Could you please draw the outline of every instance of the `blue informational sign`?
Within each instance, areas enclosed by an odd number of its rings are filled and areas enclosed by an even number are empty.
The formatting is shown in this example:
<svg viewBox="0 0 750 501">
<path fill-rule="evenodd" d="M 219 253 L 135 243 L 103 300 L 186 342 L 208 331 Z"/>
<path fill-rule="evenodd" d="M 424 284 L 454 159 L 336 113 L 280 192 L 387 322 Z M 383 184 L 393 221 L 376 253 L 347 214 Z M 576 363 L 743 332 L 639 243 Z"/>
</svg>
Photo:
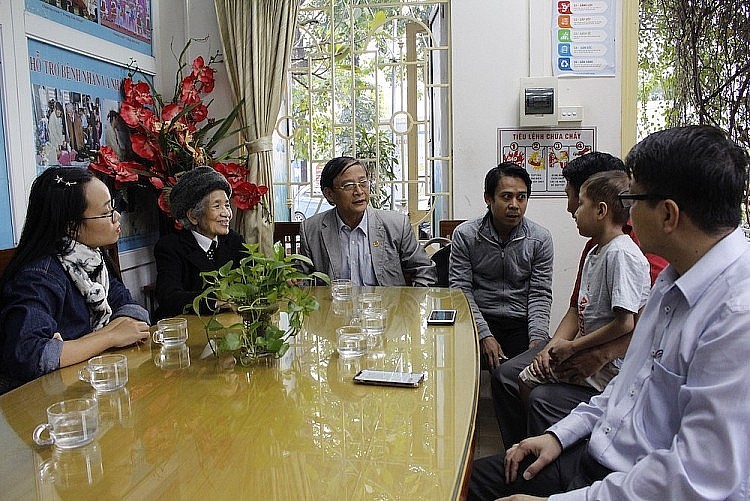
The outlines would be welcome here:
<svg viewBox="0 0 750 501">
<path fill-rule="evenodd" d="M 32 98 L 32 109 L 35 138 L 37 174 L 51 166 L 73 166 L 87 168 L 91 157 L 104 145 L 111 146 L 119 158 L 125 158 L 130 142 L 129 130 L 119 115 L 122 81 L 128 74 L 127 68 L 108 63 L 80 54 L 30 39 L 28 43 Z M 125 197 L 125 205 L 121 205 L 121 237 L 118 245 L 121 252 L 155 243 L 159 234 L 156 202 L 146 203 L 146 197 L 136 195 L 134 188 L 119 194 Z"/>
<path fill-rule="evenodd" d="M 3 110 L 4 96 L 2 92 L 3 87 L 0 83 L 0 249 L 12 248 L 15 244 L 13 236 L 12 216 L 10 206 L 10 196 L 7 157 L 5 147 L 5 125 L 3 121 L 4 112 Z"/>
<path fill-rule="evenodd" d="M 25 4 L 27 11 L 58 23 L 148 55 L 152 55 L 152 25 L 151 4 L 150 0 L 82 0 L 78 1 L 64 0 L 26 0 Z"/>
<path fill-rule="evenodd" d="M 592 0 L 588 1 L 566 0 L 555 0 L 553 4 L 552 29 L 553 33 L 552 40 L 553 72 L 555 76 L 615 76 L 615 36 L 616 6 L 613 0 Z"/>
</svg>

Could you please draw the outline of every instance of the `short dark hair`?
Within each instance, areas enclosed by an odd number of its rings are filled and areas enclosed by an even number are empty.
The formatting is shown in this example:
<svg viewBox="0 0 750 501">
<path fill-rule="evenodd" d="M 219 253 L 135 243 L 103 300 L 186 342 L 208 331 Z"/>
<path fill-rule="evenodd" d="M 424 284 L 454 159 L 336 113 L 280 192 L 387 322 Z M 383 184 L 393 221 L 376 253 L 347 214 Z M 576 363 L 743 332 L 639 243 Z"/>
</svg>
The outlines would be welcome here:
<svg viewBox="0 0 750 501">
<path fill-rule="evenodd" d="M 85 186 L 95 177 L 88 169 L 76 167 L 50 167 L 35 179 L 30 190 L 26 218 L 15 254 L 5 271 L 2 278 L 3 283 L 13 277 L 18 270 L 26 264 L 42 256 L 62 254 L 70 250 L 66 245 L 70 245 L 67 239 L 76 240 L 86 207 Z"/>
<path fill-rule="evenodd" d="M 595 203 L 603 202 L 607 204 L 609 212 L 614 223 L 621 226 L 628 222 L 629 216 L 629 209 L 624 207 L 617 195 L 629 188 L 629 177 L 625 172 L 619 171 L 606 171 L 594 174 L 587 179 L 580 188 L 585 190 L 587 198 L 591 200 Z"/>
<path fill-rule="evenodd" d="M 741 205 L 747 177 L 748 154 L 734 143 L 720 128 L 706 125 L 693 125 L 667 129 L 653 133 L 634 146 L 628 154 L 625 161 L 629 174 L 646 192 L 661 195 L 674 201 L 698 228 L 709 235 L 738 227 L 741 220 Z"/>
<path fill-rule="evenodd" d="M 562 170 L 562 174 L 568 183 L 578 192 L 580 192 L 581 187 L 586 180 L 595 173 L 610 171 L 620 171 L 625 172 L 625 166 L 622 160 L 608 153 L 602 152 L 592 152 L 572 159 Z"/>
<path fill-rule="evenodd" d="M 361 165 L 365 171 L 365 173 L 369 176 L 368 168 L 365 165 L 355 158 L 347 156 L 343 156 L 333 158 L 327 162 L 322 171 L 320 177 L 320 186 L 322 191 L 325 187 L 333 188 L 333 182 L 335 178 L 349 168 L 355 165 Z"/>
<path fill-rule="evenodd" d="M 502 177 L 512 177 L 519 178 L 526 184 L 527 190 L 527 197 L 531 197 L 531 179 L 526 169 L 512 162 L 504 162 L 499 164 L 488 172 L 485 177 L 484 190 L 485 196 L 494 197 L 496 189 Z"/>
</svg>

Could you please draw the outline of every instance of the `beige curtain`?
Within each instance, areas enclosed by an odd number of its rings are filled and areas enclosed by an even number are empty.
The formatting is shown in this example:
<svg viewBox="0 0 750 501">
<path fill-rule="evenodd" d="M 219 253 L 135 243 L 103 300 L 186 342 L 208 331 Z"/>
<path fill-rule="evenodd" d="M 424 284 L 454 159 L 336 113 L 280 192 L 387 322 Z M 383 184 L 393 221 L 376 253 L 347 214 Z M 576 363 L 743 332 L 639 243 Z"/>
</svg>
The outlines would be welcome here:
<svg viewBox="0 0 750 501">
<path fill-rule="evenodd" d="M 280 108 L 294 37 L 296 19 L 300 0 L 215 0 L 216 11 L 222 40 L 225 64 L 233 90 L 238 102 L 244 98 L 244 106 L 239 116 L 240 124 L 245 128 L 244 137 L 250 153 L 250 168 L 249 181 L 268 186 L 270 190 L 263 200 L 273 219 L 272 134 Z M 235 221 L 235 228 L 245 236 L 246 241 L 260 243 L 263 250 L 270 252 L 273 235 L 273 222 L 265 222 L 262 210 L 241 211 Z"/>
</svg>

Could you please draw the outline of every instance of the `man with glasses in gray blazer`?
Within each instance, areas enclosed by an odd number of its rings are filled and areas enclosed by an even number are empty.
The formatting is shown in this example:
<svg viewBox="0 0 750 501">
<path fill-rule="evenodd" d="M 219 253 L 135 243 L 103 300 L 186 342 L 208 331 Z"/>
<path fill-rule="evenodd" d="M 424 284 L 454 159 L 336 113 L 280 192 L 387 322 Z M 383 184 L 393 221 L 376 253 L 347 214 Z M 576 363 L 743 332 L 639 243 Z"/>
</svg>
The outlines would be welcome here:
<svg viewBox="0 0 750 501">
<path fill-rule="evenodd" d="M 437 278 L 434 264 L 417 240 L 407 216 L 398 212 L 375 209 L 369 206 L 371 181 L 364 165 L 354 158 L 343 156 L 328 161 L 321 174 L 320 185 L 324 196 L 334 208 L 303 221 L 300 230 L 300 253 L 310 258 L 314 266 L 302 265 L 305 272 L 318 271 L 326 273 L 333 279 L 350 279 L 353 285 L 376 286 L 432 286 Z"/>
</svg>

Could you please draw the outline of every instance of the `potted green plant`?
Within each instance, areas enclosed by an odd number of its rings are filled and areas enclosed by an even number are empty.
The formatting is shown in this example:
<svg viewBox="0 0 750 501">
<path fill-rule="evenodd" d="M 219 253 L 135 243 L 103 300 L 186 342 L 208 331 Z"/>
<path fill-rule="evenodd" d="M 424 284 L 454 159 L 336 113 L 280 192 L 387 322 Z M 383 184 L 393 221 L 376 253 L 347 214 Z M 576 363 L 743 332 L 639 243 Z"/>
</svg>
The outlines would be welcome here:
<svg viewBox="0 0 750 501">
<path fill-rule="evenodd" d="M 288 339 L 300 331 L 305 315 L 318 308 L 319 304 L 310 291 L 309 285 L 316 282 L 330 283 L 329 277 L 322 272 L 302 273 L 295 264 L 301 263 L 313 264 L 308 257 L 297 254 L 286 255 L 283 245 L 277 241 L 269 258 L 259 251 L 259 244 L 244 244 L 246 256 L 236 265 L 231 261 L 217 270 L 201 273 L 204 283 L 204 291 L 193 300 L 192 308 L 201 318 L 201 304 L 207 304 L 212 312 L 210 318 L 204 324 L 204 330 L 215 353 L 226 352 L 232 353 L 237 361 L 246 366 L 263 356 L 282 357 L 289 347 Z M 229 305 L 240 317 L 241 321 L 226 325 L 222 324 L 217 317 Z M 272 321 L 274 315 L 279 309 L 288 313 L 288 329 L 282 329 Z"/>
</svg>

